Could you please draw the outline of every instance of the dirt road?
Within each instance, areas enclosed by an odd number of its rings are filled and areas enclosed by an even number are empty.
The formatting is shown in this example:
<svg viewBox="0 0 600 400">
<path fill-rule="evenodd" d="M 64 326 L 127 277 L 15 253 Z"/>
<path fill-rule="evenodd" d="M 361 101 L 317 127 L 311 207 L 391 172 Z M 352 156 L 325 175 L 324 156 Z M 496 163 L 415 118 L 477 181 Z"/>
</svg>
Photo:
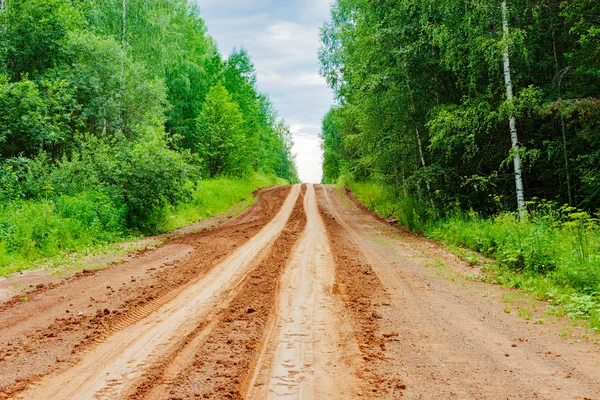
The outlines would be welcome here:
<svg viewBox="0 0 600 400">
<path fill-rule="evenodd" d="M 257 203 L 248 211 L 228 221 L 214 220 L 217 225 L 198 232 L 184 231 L 157 248 L 148 250 L 101 270 L 85 271 L 61 281 L 32 273 L 31 288 L 0 304 L 0 398 L 30 399 L 173 399 L 196 398 L 233 399 L 394 399 L 600 399 L 600 346 L 584 338 L 585 332 L 561 318 L 523 318 L 508 310 L 507 299 L 523 299 L 522 294 L 468 278 L 478 271 L 431 242 L 385 224 L 356 206 L 348 197 L 327 186 L 297 185 L 263 190 Z"/>
</svg>

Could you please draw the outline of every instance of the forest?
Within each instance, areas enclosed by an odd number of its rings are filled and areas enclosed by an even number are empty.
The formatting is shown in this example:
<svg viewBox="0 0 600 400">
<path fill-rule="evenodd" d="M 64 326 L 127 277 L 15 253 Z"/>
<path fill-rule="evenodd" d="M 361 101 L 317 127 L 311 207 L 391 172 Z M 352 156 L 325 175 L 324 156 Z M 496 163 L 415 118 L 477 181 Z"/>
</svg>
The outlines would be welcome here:
<svg viewBox="0 0 600 400">
<path fill-rule="evenodd" d="M 98 243 L 109 243 L 134 232 L 153 233 L 173 225 L 170 219 L 188 204 L 196 204 L 211 196 L 213 200 L 238 202 L 250 196 L 253 188 L 275 182 L 296 182 L 298 178 L 291 150 L 292 140 L 289 128 L 277 113 L 268 97 L 257 90 L 255 70 L 249 54 L 241 48 L 224 58 L 210 36 L 195 1 L 185 0 L 7 0 L 0 3 L 0 267 L 18 268 L 19 263 Z M 225 194 L 231 185 L 239 189 Z"/>
<path fill-rule="evenodd" d="M 596 317 L 596 326 L 600 328 L 600 232 L 597 215 L 600 198 L 600 3 L 595 0 L 485 0 L 470 2 L 451 0 L 336 0 L 332 6 L 330 19 L 321 29 L 320 71 L 336 94 L 336 104 L 323 119 L 324 183 L 347 183 L 362 202 L 385 218 L 443 242 L 470 260 L 482 254 L 500 262 L 494 280 L 533 291 L 542 298 L 569 304 L 570 314 Z"/>
</svg>

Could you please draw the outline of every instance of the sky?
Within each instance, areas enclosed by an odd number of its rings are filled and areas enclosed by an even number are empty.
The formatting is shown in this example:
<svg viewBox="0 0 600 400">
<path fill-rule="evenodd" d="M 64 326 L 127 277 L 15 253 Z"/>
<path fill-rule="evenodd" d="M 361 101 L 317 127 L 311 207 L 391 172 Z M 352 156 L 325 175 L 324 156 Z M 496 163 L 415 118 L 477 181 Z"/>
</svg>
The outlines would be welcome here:
<svg viewBox="0 0 600 400">
<path fill-rule="evenodd" d="M 294 151 L 300 179 L 305 182 L 319 183 L 322 175 L 322 153 L 318 136 L 321 128 L 321 120 L 333 103 L 333 97 L 324 80 L 319 74 L 318 49 L 320 45 L 319 38 L 319 28 L 329 17 L 329 0 L 195 0 L 200 7 L 201 15 L 205 21 L 210 35 L 215 39 L 222 54 L 226 57 L 235 48 L 245 48 L 249 53 L 255 65 L 258 90 L 270 97 L 280 115 L 290 127 L 294 138 Z"/>
</svg>

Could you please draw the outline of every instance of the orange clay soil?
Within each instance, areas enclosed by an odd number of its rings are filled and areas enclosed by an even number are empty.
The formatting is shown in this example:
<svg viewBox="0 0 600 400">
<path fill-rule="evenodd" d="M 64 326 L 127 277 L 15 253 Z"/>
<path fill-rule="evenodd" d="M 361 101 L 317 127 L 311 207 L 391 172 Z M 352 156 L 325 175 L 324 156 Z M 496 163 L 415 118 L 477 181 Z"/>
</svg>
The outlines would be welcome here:
<svg viewBox="0 0 600 400">
<path fill-rule="evenodd" d="M 27 293 L 25 302 L 22 294 L 0 305 L 0 397 L 18 392 L 40 377 L 57 370 L 68 368 L 79 359 L 79 354 L 100 339 L 146 316 L 191 282 L 202 276 L 216 264 L 253 237 L 275 216 L 290 191 L 290 187 L 280 187 L 261 191 L 259 199 L 251 209 L 226 223 L 215 228 L 196 233 L 191 233 L 172 239 L 157 249 L 140 252 L 128 261 L 97 271 L 85 270 L 72 278 L 46 285 L 42 284 Z"/>
<path fill-rule="evenodd" d="M 600 350 L 595 336 L 564 318 L 544 315 L 544 305 L 520 292 L 469 279 L 469 275 L 482 273 L 431 241 L 390 226 L 355 203 L 348 193 L 339 193 L 332 186 L 296 185 L 263 190 L 257 203 L 246 213 L 198 233 L 183 230 L 156 249 L 147 249 L 122 262 L 98 271 L 84 271 L 66 280 L 49 282 L 32 274 L 27 278 L 33 290 L 0 304 L 0 398 L 41 399 L 176 399 L 199 398 L 224 399 L 398 399 L 600 399 Z M 529 321 L 517 316 L 517 309 L 528 307 Z"/>
</svg>

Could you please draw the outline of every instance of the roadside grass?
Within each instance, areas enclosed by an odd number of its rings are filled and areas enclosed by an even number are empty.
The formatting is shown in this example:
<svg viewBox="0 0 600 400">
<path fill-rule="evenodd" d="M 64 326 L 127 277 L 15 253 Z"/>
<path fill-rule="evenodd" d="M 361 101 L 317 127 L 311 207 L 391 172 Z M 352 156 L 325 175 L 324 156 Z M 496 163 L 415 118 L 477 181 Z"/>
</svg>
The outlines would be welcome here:
<svg viewBox="0 0 600 400">
<path fill-rule="evenodd" d="M 415 199 L 411 197 L 399 197 L 389 188 L 382 185 L 370 182 L 361 182 L 349 181 L 345 183 L 351 190 L 362 204 L 381 217 L 386 219 L 393 218 L 397 219 L 398 224 L 411 230 L 418 232 L 422 232 L 427 222 L 427 213 L 424 207 Z"/>
<path fill-rule="evenodd" d="M 222 178 L 200 181 L 194 186 L 191 201 L 173 208 L 159 227 L 160 232 L 168 232 L 211 217 L 228 212 L 240 213 L 252 205 L 257 198 L 252 194 L 256 189 L 279 184 L 287 184 L 287 182 L 273 176 L 255 175 L 244 179 L 234 179 Z"/>
<path fill-rule="evenodd" d="M 139 239 L 142 235 L 138 232 L 127 230 L 125 220 L 126 211 L 113 204 L 108 196 L 102 193 L 86 192 L 71 196 L 62 196 L 35 201 L 21 200 L 0 205 L 0 276 L 7 276 L 20 271 L 39 268 L 54 269 L 60 266 L 79 265 L 83 259 L 96 256 L 116 255 L 137 250 L 118 244 Z M 155 233 L 168 232 L 189 224 L 229 211 L 240 212 L 251 205 L 254 201 L 253 191 L 259 188 L 286 182 L 278 178 L 258 175 L 242 179 L 218 179 L 201 181 L 193 186 L 193 194 L 189 202 L 165 210 L 162 220 Z"/>
<path fill-rule="evenodd" d="M 414 199 L 397 197 L 393 191 L 379 184 L 346 182 L 362 204 L 385 219 L 395 218 L 399 224 L 442 243 L 451 251 L 471 264 L 480 264 L 481 256 L 495 260 L 494 264 L 485 266 L 486 277 L 478 277 L 488 282 L 526 291 L 538 299 L 546 301 L 558 313 L 563 313 L 573 319 L 587 320 L 592 329 L 600 332 L 600 223 L 592 215 L 570 207 L 559 207 L 552 203 L 541 201 L 529 203 L 527 217 L 522 222 L 516 214 L 505 212 L 490 218 L 484 218 L 474 212 L 466 213 L 453 212 L 444 218 L 433 218 L 416 205 Z M 530 317 L 526 311 L 519 311 L 525 317 Z"/>
</svg>

